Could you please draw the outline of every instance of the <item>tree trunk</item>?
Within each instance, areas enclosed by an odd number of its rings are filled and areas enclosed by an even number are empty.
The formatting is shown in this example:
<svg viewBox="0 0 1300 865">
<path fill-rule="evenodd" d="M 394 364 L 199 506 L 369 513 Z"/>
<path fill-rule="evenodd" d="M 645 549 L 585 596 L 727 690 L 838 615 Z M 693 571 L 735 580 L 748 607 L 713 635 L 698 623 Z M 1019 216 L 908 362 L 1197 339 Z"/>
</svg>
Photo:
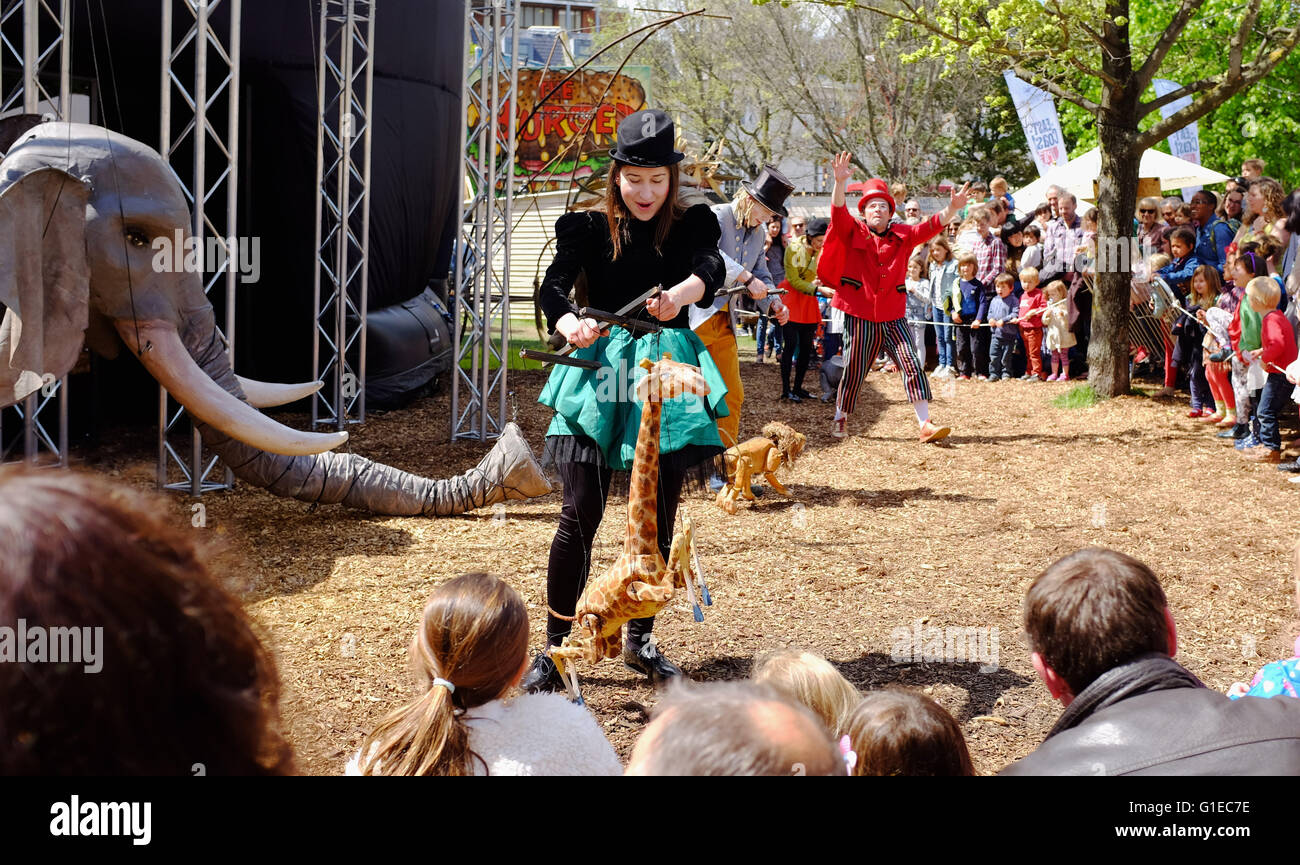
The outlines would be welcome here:
<svg viewBox="0 0 1300 865">
<path fill-rule="evenodd" d="M 1088 351 L 1089 382 L 1099 395 L 1109 397 L 1127 394 L 1130 389 L 1128 324 L 1132 257 L 1139 254 L 1133 249 L 1133 217 L 1138 185 L 1140 154 L 1134 149 L 1135 131 L 1102 122 L 1099 127 L 1101 147 L 1101 174 L 1098 185 L 1098 248 L 1090 343 Z"/>
<path fill-rule="evenodd" d="M 1134 80 L 1127 22 L 1118 26 L 1129 18 L 1129 0 L 1106 0 L 1106 20 L 1101 31 L 1109 49 L 1101 52 L 1103 75 L 1110 81 L 1104 81 L 1100 108 L 1097 113 L 1102 173 L 1098 179 L 1098 226 L 1095 288 L 1088 358 L 1090 383 L 1099 396 L 1110 397 L 1129 393 L 1129 350 L 1128 327 L 1133 226 L 1141 154 L 1135 145 L 1137 134 L 1137 109 L 1141 95 Z"/>
</svg>

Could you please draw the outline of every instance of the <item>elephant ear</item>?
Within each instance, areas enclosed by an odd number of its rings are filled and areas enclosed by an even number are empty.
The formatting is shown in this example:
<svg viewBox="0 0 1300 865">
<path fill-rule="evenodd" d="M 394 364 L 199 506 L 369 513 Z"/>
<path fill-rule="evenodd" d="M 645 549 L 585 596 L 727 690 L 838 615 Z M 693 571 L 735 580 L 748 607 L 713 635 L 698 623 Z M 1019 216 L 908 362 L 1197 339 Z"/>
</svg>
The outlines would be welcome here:
<svg viewBox="0 0 1300 865">
<path fill-rule="evenodd" d="M 88 321 L 89 277 L 85 243 L 85 221 L 90 190 L 86 184 L 62 170 L 47 167 L 34 169 L 9 181 L 0 163 L 0 302 L 6 309 L 0 325 L 0 407 L 14 404 L 39 388 L 46 376 L 61 377 L 72 368 L 81 350 Z"/>
</svg>

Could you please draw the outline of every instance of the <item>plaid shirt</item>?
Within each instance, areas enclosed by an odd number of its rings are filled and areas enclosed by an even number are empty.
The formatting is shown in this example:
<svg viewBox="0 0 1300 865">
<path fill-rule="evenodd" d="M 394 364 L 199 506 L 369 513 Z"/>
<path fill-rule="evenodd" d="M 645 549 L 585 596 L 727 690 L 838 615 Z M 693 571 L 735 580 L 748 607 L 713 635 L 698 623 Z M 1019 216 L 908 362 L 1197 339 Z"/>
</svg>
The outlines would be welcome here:
<svg viewBox="0 0 1300 865">
<path fill-rule="evenodd" d="M 977 269 L 976 278 L 981 282 L 989 286 L 993 285 L 994 278 L 1005 270 L 1007 259 L 1005 246 L 998 236 L 991 232 L 988 236 L 980 239 L 974 245 L 973 252 L 977 260 Z"/>
<path fill-rule="evenodd" d="M 1083 230 L 1081 217 L 1076 213 L 1073 225 L 1067 226 L 1062 217 L 1053 218 L 1048 224 L 1044 234 L 1044 258 L 1043 273 L 1044 281 L 1049 277 L 1066 274 L 1072 279 L 1074 262 L 1078 247 L 1083 244 Z"/>
</svg>

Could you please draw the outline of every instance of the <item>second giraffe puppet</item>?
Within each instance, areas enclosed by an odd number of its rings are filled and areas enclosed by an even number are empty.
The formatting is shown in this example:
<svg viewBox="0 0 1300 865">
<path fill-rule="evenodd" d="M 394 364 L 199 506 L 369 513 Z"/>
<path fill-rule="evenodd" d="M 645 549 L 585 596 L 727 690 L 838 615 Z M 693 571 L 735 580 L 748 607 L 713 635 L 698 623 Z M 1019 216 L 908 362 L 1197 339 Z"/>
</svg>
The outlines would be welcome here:
<svg viewBox="0 0 1300 865">
<path fill-rule="evenodd" d="M 569 685 L 572 697 L 581 700 L 572 664 L 580 658 L 590 664 L 622 654 L 622 626 L 630 620 L 654 616 L 672 600 L 675 588 L 685 588 L 694 602 L 695 580 L 706 598 L 707 592 L 695 563 L 692 521 L 683 517 L 683 530 L 674 535 L 666 563 L 658 547 L 657 508 L 662 401 L 690 393 L 705 397 L 710 389 L 697 367 L 675 362 L 666 353 L 661 361 L 653 364 L 644 359 L 640 364 L 648 373 L 636 383 L 636 397 L 643 405 L 629 487 L 627 529 L 623 554 L 597 579 L 589 584 L 577 603 L 574 630 L 550 656 Z"/>
</svg>

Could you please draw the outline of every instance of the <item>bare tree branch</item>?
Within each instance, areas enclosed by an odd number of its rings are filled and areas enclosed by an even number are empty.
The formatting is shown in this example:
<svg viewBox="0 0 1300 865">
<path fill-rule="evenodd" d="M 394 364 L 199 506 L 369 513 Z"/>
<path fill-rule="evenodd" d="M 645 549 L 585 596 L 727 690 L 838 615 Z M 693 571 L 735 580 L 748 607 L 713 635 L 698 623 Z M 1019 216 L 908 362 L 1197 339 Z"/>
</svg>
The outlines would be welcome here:
<svg viewBox="0 0 1300 865">
<path fill-rule="evenodd" d="M 1221 76 L 1213 76 L 1183 86 L 1174 91 L 1139 105 L 1137 116 L 1141 117 L 1168 104 L 1176 101 L 1184 97 L 1208 90 L 1216 86 L 1220 83 Z"/>
<path fill-rule="evenodd" d="M 1183 0 L 1181 5 L 1143 63 L 1134 75 L 1134 85 L 1140 94 L 1146 90 L 1171 49 L 1191 19 L 1202 6 L 1206 0 Z"/>
<path fill-rule="evenodd" d="M 1300 27 L 1285 31 L 1283 37 L 1271 44 L 1261 60 L 1242 67 L 1238 76 L 1232 77 L 1226 72 L 1216 78 L 1216 84 L 1210 91 L 1190 105 L 1156 124 L 1138 136 L 1134 145 L 1142 152 L 1174 132 L 1195 121 L 1217 108 L 1237 93 L 1268 75 L 1300 41 Z"/>
</svg>

